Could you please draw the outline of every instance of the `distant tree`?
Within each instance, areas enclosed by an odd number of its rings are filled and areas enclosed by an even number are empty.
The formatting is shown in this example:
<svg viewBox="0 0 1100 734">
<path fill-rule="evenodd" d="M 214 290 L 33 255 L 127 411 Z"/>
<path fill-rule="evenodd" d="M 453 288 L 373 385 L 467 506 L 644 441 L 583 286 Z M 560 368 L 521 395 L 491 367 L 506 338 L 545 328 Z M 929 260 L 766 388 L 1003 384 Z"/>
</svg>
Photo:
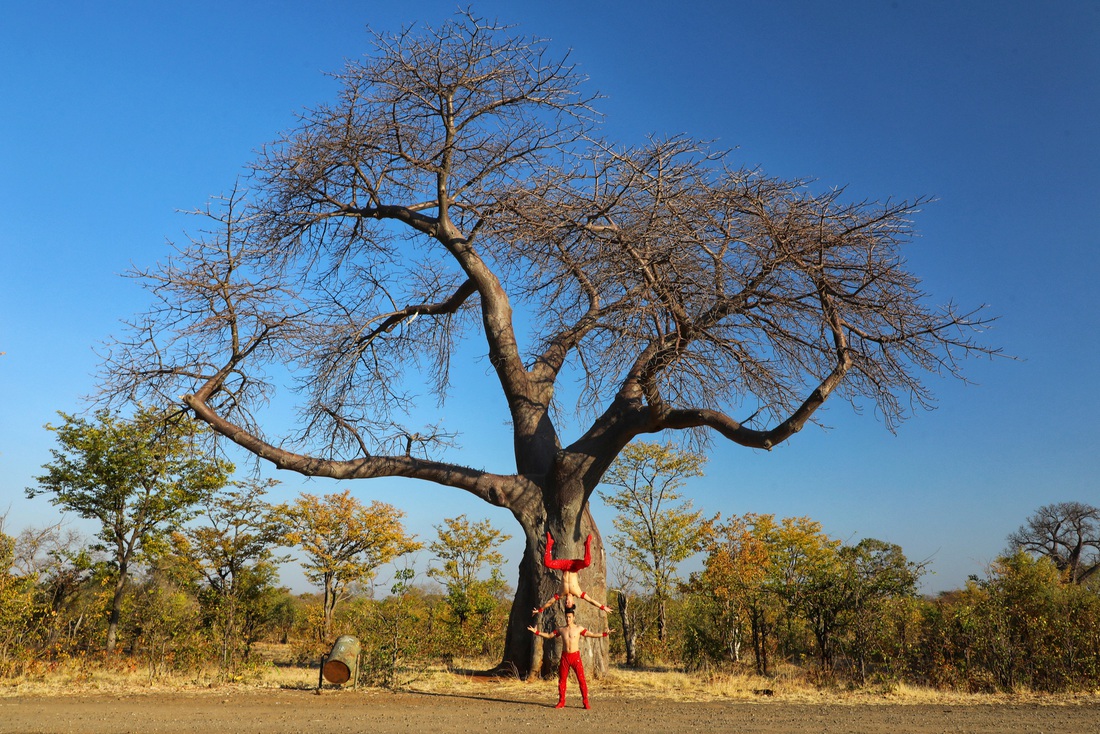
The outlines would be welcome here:
<svg viewBox="0 0 1100 734">
<path fill-rule="evenodd" d="M 278 506 L 281 519 L 287 526 L 285 542 L 302 550 L 306 554 L 305 576 L 323 589 L 323 635 L 327 639 L 331 632 L 334 612 L 349 584 L 371 579 L 379 567 L 399 556 L 422 547 L 406 534 L 402 524 L 403 512 L 386 503 L 373 501 L 368 508 L 346 491 L 321 497 L 303 493 L 292 503 Z"/>
<path fill-rule="evenodd" d="M 113 565 L 115 574 L 105 646 L 109 653 L 115 649 L 124 596 L 132 564 L 149 541 L 174 529 L 193 515 L 196 503 L 224 485 L 233 467 L 225 461 L 205 458 L 197 442 L 204 428 L 195 419 L 142 407 L 129 421 L 100 410 L 92 421 L 62 413 L 63 424 L 46 428 L 56 433 L 59 449 L 50 450 L 54 459 L 43 467 L 48 473 L 36 478 L 39 486 L 25 489 L 28 498 L 49 493 L 52 503 L 83 518 L 99 521 L 97 536 Z"/>
<path fill-rule="evenodd" d="M 705 457 L 677 450 L 673 445 L 638 442 L 626 447 L 609 469 L 603 483 L 617 490 L 601 494 L 602 499 L 618 512 L 612 523 L 619 532 L 610 539 L 622 562 L 638 572 L 638 580 L 656 600 L 658 639 L 664 641 L 666 632 L 668 600 L 678 581 L 677 570 L 679 563 L 700 551 L 714 521 L 704 519 L 701 511 L 691 511 L 692 501 L 680 501 L 678 490 L 689 477 L 701 476 Z"/>
<path fill-rule="evenodd" d="M 1063 502 L 1042 506 L 1016 531 L 1008 537 L 1010 548 L 1048 557 L 1068 578 L 1071 583 L 1081 584 L 1100 569 L 1100 508 L 1079 502 Z"/>
<path fill-rule="evenodd" d="M 427 545 L 437 562 L 429 567 L 428 576 L 444 583 L 447 590 L 447 603 L 459 621 L 464 623 L 473 615 L 485 615 L 496 607 L 499 594 L 507 587 L 499 568 L 505 559 L 496 547 L 512 537 L 494 528 L 488 520 L 475 523 L 462 516 L 446 519 L 443 524 L 435 526 L 438 538 Z"/>
<path fill-rule="evenodd" d="M 375 53 L 352 60 L 338 77 L 339 98 L 311 109 L 254 163 L 254 193 L 236 192 L 207 211 L 209 231 L 140 274 L 156 302 L 111 349 L 102 370 L 106 392 L 121 399 L 178 399 L 222 436 L 281 469 L 340 479 L 411 478 L 452 487 L 510 511 L 522 528 L 526 544 L 502 662 L 522 672 L 551 669 L 528 632 L 529 612 L 554 590 L 556 575 L 539 563 L 548 530 L 571 558 L 590 532 L 597 540 L 585 583 L 601 598 L 605 575 L 600 539 L 587 505 L 607 469 L 631 440 L 663 431 L 690 431 L 754 449 L 771 449 L 798 433 L 830 397 L 872 405 L 889 427 L 932 399 L 924 375 L 959 374 L 961 357 L 995 351 L 974 342 L 981 315 L 931 303 L 905 262 L 912 218 L 925 201 L 848 202 L 842 187 L 820 187 L 732 165 L 729 156 L 685 135 L 632 144 L 600 139 L 595 94 L 565 54 L 467 12 L 439 26 L 376 36 Z M 418 427 L 419 397 L 444 401 L 454 384 L 453 358 L 484 354 L 493 391 L 506 407 L 513 461 L 501 473 L 468 466 L 448 451 L 450 432 Z M 301 400 L 295 440 L 269 439 L 260 414 L 288 369 Z M 579 412 L 558 410 L 563 385 L 576 381 Z M 462 392 L 477 393 L 473 378 L 462 377 Z M 480 346 L 458 349 L 467 335 Z"/>
</svg>

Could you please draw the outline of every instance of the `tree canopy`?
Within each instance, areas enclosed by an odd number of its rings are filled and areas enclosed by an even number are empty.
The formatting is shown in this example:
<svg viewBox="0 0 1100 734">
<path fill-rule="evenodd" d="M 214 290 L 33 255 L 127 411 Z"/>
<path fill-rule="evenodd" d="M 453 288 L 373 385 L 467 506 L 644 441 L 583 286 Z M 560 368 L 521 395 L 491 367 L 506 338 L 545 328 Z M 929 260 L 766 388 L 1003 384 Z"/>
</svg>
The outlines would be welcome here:
<svg viewBox="0 0 1100 734">
<path fill-rule="evenodd" d="M 957 370 L 957 358 L 975 349 L 973 316 L 928 305 L 900 250 L 912 234 L 910 218 L 925 201 L 845 203 L 842 189 L 813 194 L 808 181 L 773 179 L 756 170 L 732 168 L 727 154 L 685 137 L 655 138 L 639 146 L 618 146 L 595 137 L 594 94 L 583 92 L 579 71 L 545 46 L 467 15 L 432 29 L 376 38 L 376 55 L 348 63 L 339 100 L 305 113 L 299 126 L 268 147 L 254 165 L 249 198 L 241 190 L 206 212 L 217 227 L 160 266 L 140 273 L 158 302 L 108 357 L 110 387 L 128 394 L 179 396 L 220 431 L 290 468 L 348 476 L 411 474 L 491 495 L 474 474 L 415 458 L 411 445 L 423 433 L 394 421 L 412 404 L 401 378 L 420 368 L 441 395 L 450 385 L 450 358 L 457 339 L 478 324 L 500 387 L 509 399 L 517 444 L 528 445 L 554 425 L 547 419 L 554 387 L 567 361 L 584 375 L 582 402 L 614 426 L 615 444 L 663 428 L 708 427 L 745 446 L 772 447 L 801 427 L 832 392 L 874 401 L 889 425 L 930 398 L 920 373 Z M 302 434 L 326 444 L 334 460 L 308 457 L 257 444 L 252 412 L 275 386 L 262 366 L 293 364 L 305 399 Z M 545 473 L 553 456 L 519 450 L 519 471 Z M 519 343 L 514 310 L 520 306 L 536 315 L 525 349 Z"/>
</svg>

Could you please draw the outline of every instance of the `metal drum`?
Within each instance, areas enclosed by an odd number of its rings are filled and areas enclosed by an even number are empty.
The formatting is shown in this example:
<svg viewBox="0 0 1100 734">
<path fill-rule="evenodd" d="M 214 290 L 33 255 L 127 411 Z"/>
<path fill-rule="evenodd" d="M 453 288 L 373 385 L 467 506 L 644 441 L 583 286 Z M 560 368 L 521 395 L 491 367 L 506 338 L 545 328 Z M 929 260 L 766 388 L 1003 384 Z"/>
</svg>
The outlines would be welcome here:
<svg viewBox="0 0 1100 734">
<path fill-rule="evenodd" d="M 348 635 L 338 637 L 322 666 L 323 678 L 333 684 L 343 684 L 350 680 L 354 674 L 358 674 L 358 660 L 361 647 L 358 638 Z"/>
</svg>

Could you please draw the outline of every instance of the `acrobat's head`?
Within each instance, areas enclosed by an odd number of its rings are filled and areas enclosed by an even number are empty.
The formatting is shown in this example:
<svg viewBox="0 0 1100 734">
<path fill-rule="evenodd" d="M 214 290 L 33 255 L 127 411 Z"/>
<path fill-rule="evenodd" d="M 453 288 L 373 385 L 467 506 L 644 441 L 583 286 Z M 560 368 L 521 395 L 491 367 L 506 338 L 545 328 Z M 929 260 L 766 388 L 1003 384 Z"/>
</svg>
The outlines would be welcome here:
<svg viewBox="0 0 1100 734">
<path fill-rule="evenodd" d="M 570 618 L 571 616 L 575 618 L 576 609 L 575 606 L 566 606 L 564 610 L 565 615 L 567 623 L 572 621 Z"/>
</svg>

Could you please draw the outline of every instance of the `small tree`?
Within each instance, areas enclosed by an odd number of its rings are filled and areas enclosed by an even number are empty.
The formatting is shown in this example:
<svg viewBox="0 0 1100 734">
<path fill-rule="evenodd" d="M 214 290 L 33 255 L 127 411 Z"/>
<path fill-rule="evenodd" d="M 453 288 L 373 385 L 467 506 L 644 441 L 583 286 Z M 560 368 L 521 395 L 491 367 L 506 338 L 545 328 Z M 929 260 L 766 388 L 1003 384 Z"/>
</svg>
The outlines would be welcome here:
<svg viewBox="0 0 1100 734">
<path fill-rule="evenodd" d="M 205 666 L 208 660 L 208 649 L 205 645 L 202 612 L 198 599 L 191 589 L 178 586 L 169 575 L 154 566 L 142 581 L 134 596 L 134 608 L 129 620 L 134 629 L 134 639 L 139 658 L 144 658 L 150 679 L 155 679 L 171 668 L 176 670 Z"/>
<path fill-rule="evenodd" d="M 60 413 L 64 421 L 60 426 L 46 426 L 56 433 L 60 448 L 52 450 L 53 461 L 43 467 L 48 473 L 36 478 L 39 486 L 26 489 L 27 498 L 49 493 L 53 504 L 101 524 L 97 536 L 113 565 L 115 574 L 106 639 L 106 650 L 111 653 L 115 648 L 124 595 L 131 567 L 149 540 L 170 531 L 192 516 L 196 503 L 225 484 L 233 467 L 225 461 L 203 458 L 196 442 L 203 429 L 189 417 L 142 408 L 128 421 L 104 411 L 97 412 L 93 421 Z"/>
<path fill-rule="evenodd" d="M 781 602 L 783 611 L 780 641 L 785 650 L 796 658 L 809 648 L 804 622 L 810 626 L 809 632 L 820 640 L 823 628 L 831 625 L 831 604 L 823 605 L 818 592 L 829 593 L 827 578 L 835 569 L 837 550 L 841 543 L 828 537 L 823 531 L 820 523 L 807 517 L 782 518 L 779 523 L 769 522 L 766 537 L 770 558 L 767 587 Z M 828 662 L 831 651 L 819 646 L 818 653 Z"/>
<path fill-rule="evenodd" d="M 262 625 L 265 610 L 263 602 L 270 596 L 276 565 L 281 559 L 274 555 L 284 533 L 264 495 L 277 481 L 233 483 L 233 488 L 216 493 L 205 506 L 202 522 L 188 527 L 174 536 L 173 550 L 190 564 L 196 574 L 204 578 L 208 587 L 203 595 L 219 636 L 222 666 L 229 669 L 235 664 L 239 645 L 246 659 L 257 630 Z"/>
<path fill-rule="evenodd" d="M 429 577 L 439 580 L 445 585 L 447 592 L 446 602 L 465 637 L 474 636 L 472 642 L 479 643 L 480 652 L 487 652 L 490 631 L 485 624 L 501 602 L 501 596 L 507 588 L 500 567 L 504 560 L 503 555 L 495 548 L 512 537 L 494 528 L 487 519 L 473 524 L 462 515 L 456 518 L 445 519 L 444 524 L 434 526 L 439 536 L 427 546 L 437 561 L 428 570 Z M 469 630 L 467 624 L 472 617 L 477 620 L 477 631 Z"/>
<path fill-rule="evenodd" d="M 764 541 L 752 531 L 752 515 L 743 518 L 733 517 L 716 527 L 707 544 L 707 554 L 702 572 L 692 574 L 687 587 L 690 593 L 703 599 L 708 615 L 706 635 L 713 638 L 714 645 L 730 660 L 740 663 L 742 646 L 746 630 L 751 630 L 758 674 L 766 674 L 766 656 L 762 645 L 760 624 L 764 598 L 764 583 L 768 573 L 770 558 Z"/>
<path fill-rule="evenodd" d="M 848 646 L 856 656 L 860 680 L 865 679 L 867 659 L 871 649 L 870 625 L 881 612 L 882 602 L 891 598 L 912 596 L 915 592 L 919 568 L 908 562 L 899 546 L 875 539 L 864 539 L 854 546 L 837 546 L 824 535 L 805 537 L 814 550 L 804 555 L 805 570 L 800 575 L 799 590 L 790 596 L 797 600 L 797 610 L 803 614 L 809 624 L 817 645 L 817 652 L 823 671 L 831 672 L 838 649 L 849 632 L 854 632 L 854 638 Z"/>
<path fill-rule="evenodd" d="M 1008 537 L 1011 550 L 1021 550 L 1050 558 L 1061 572 L 1066 573 L 1070 582 L 1076 584 L 1082 583 L 1100 569 L 1100 508 L 1079 502 L 1063 502 L 1043 506 L 1027 519 L 1027 523 Z"/>
<path fill-rule="evenodd" d="M 654 596 L 657 603 L 657 628 L 659 641 L 665 639 L 667 620 L 667 602 L 677 581 L 678 564 L 700 550 L 715 520 L 704 520 L 701 510 L 692 512 L 690 500 L 679 502 L 680 496 L 676 491 L 689 477 L 702 476 L 701 466 L 706 462 L 703 456 L 676 450 L 672 445 L 640 442 L 627 446 L 605 475 L 604 484 L 619 488 L 613 493 L 601 493 L 602 499 L 619 512 L 612 524 L 619 532 L 609 539 L 623 562 L 638 571 L 640 583 Z"/>
<path fill-rule="evenodd" d="M 293 504 L 279 506 L 280 516 L 289 528 L 284 537 L 285 542 L 301 549 L 308 559 L 304 566 L 306 577 L 321 586 L 323 591 L 323 611 L 322 634 L 326 639 L 331 633 L 333 615 L 349 584 L 368 580 L 374 576 L 377 568 L 399 556 L 422 547 L 405 533 L 401 520 L 403 512 L 386 503 L 373 501 L 368 508 L 346 491 L 321 497 L 302 493 Z"/>
<path fill-rule="evenodd" d="M 847 633 L 845 646 L 853 657 L 859 682 L 866 682 L 869 662 L 872 656 L 882 648 L 880 641 L 889 636 L 882 633 L 882 627 L 893 616 L 889 605 L 900 600 L 912 600 L 916 595 L 918 581 L 924 569 L 922 564 L 909 562 L 900 546 L 873 538 L 865 538 L 854 546 L 843 546 L 839 552 L 848 594 L 844 600 L 846 604 L 844 626 Z"/>
</svg>

